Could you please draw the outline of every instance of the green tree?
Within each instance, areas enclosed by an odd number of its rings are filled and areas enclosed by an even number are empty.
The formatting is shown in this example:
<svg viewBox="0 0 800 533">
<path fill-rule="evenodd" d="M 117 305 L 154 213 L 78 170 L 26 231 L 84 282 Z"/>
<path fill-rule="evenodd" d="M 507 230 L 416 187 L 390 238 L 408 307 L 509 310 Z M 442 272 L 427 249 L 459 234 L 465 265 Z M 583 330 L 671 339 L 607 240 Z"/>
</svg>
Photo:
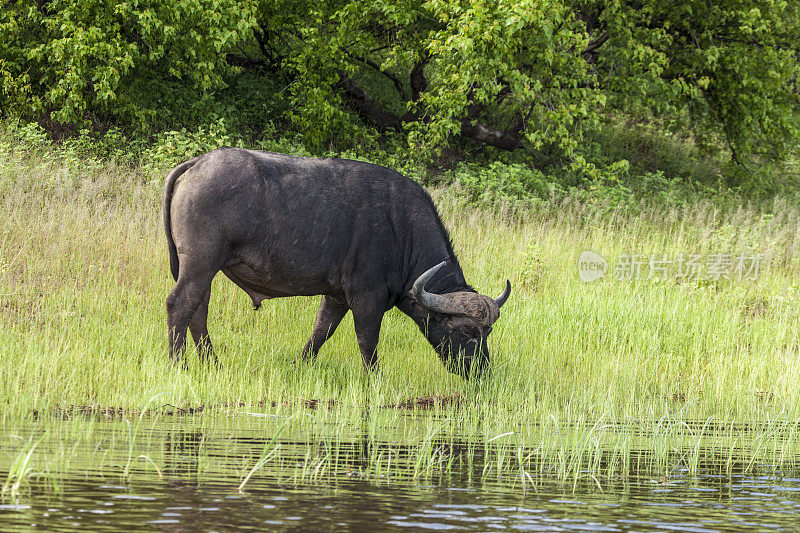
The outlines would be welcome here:
<svg viewBox="0 0 800 533">
<path fill-rule="evenodd" d="M 553 153 L 585 166 L 579 150 L 583 133 L 605 115 L 616 113 L 645 113 L 673 129 L 692 132 L 704 146 L 727 146 L 736 161 L 751 157 L 778 159 L 795 146 L 798 138 L 800 30 L 800 3 L 787 0 L 459 0 L 334 0 L 322 3 L 305 0 L 253 0 L 253 4 L 221 0 L 181 0 L 171 3 L 140 0 L 113 3 L 96 0 L 0 0 L 0 75 L 2 107 L 32 117 L 46 115 L 59 122 L 80 122 L 92 117 L 143 124 L 187 104 L 174 96 L 176 87 L 186 85 L 207 97 L 245 71 L 253 79 L 282 80 L 286 99 L 285 117 L 311 146 L 358 139 L 367 127 L 404 136 L 420 156 L 461 138 L 501 149 Z"/>
<path fill-rule="evenodd" d="M 331 132 L 346 131 L 351 123 L 347 110 L 353 110 L 381 131 L 393 130 L 407 132 L 423 150 L 440 145 L 458 135 L 507 150 L 519 149 L 527 141 L 535 148 L 546 143 L 574 147 L 580 127 L 593 119 L 591 111 L 603 102 L 603 94 L 594 87 L 595 74 L 580 53 L 592 41 L 582 24 L 560 0 L 497 0 L 468 2 L 407 0 L 398 2 L 329 2 L 285 9 L 279 2 L 264 2 L 259 9 L 260 30 L 257 35 L 260 50 L 266 50 L 270 61 L 282 65 L 292 78 L 293 120 L 308 129 L 311 143 L 324 142 Z"/>
<path fill-rule="evenodd" d="M 253 5 L 229 0 L 180 0 L 172 2 L 137 0 L 110 2 L 99 0 L 0 0 L 0 78 L 3 107 L 28 117 L 46 116 L 60 123 L 79 123 L 91 118 L 145 122 L 154 118 L 158 109 L 142 105 L 157 87 L 159 80 L 170 79 L 206 91 L 223 84 L 223 75 L 229 68 L 223 52 L 250 35 L 255 19 Z M 162 92 L 155 96 L 169 100 L 169 95 Z"/>
<path fill-rule="evenodd" d="M 379 130 L 404 131 L 424 150 L 460 136 L 505 149 L 554 147 L 573 157 L 583 130 L 594 127 L 601 112 L 645 110 L 675 129 L 688 129 L 708 145 L 724 140 L 737 161 L 740 153 L 778 159 L 797 142 L 799 104 L 797 82 L 800 47 L 800 3 L 777 0 L 603 0 L 568 2 L 561 0 L 423 0 L 305 3 L 274 1 L 259 4 L 258 46 L 269 60 L 291 76 L 292 118 L 314 143 L 324 142 L 332 133 L 353 129 L 347 111 L 353 110 Z"/>
<path fill-rule="evenodd" d="M 715 136 L 723 138 L 736 160 L 740 153 L 773 159 L 780 158 L 797 143 L 800 94 L 798 87 L 800 48 L 800 2 L 788 0 L 683 0 L 675 2 L 614 0 L 606 3 L 592 2 L 582 10 L 589 31 L 607 38 L 607 42 L 591 53 L 597 64 L 600 87 L 613 97 L 612 103 L 624 109 L 632 104 L 650 109 L 654 115 L 673 121 L 675 127 L 689 126 L 701 141 L 713 141 Z"/>
</svg>

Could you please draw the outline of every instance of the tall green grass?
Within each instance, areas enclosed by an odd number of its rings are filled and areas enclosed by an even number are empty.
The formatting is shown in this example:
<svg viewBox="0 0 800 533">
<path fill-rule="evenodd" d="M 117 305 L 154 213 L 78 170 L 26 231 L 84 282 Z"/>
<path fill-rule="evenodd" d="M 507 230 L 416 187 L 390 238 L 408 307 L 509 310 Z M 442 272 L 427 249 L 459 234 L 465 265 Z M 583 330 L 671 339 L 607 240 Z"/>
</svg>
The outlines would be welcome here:
<svg viewBox="0 0 800 533">
<path fill-rule="evenodd" d="M 499 293 L 507 276 L 514 289 L 490 338 L 492 379 L 467 382 L 447 372 L 411 321 L 395 310 L 386 315 L 379 345 L 381 375 L 364 375 L 349 315 L 312 364 L 292 363 L 310 333 L 319 297 L 270 300 L 254 313 L 246 295 L 221 275 L 214 281 L 209 326 L 223 369 L 203 367 L 190 347 L 188 369 L 173 368 L 167 361 L 164 301 L 172 285 L 160 215 L 161 188 L 167 168 L 117 166 L 113 161 L 64 157 L 50 148 L 0 141 L 0 374 L 0 411 L 5 425 L 34 416 L 45 421 L 76 406 L 117 407 L 139 411 L 164 405 L 222 411 L 243 407 L 288 416 L 303 409 L 303 400 L 331 401 L 332 407 L 316 411 L 315 419 L 299 416 L 295 425 L 314 428 L 331 459 L 339 437 L 328 428 L 355 423 L 376 440 L 381 427 L 402 425 L 403 415 L 380 407 L 430 395 L 461 398 L 457 407 L 437 408 L 445 422 L 434 416 L 411 440 L 420 446 L 413 472 L 439 471 L 452 455 L 442 447 L 440 435 L 458 435 L 497 452 L 482 474 L 522 469 L 522 479 L 547 471 L 565 478 L 586 470 L 617 472 L 635 458 L 633 451 L 652 450 L 665 469 L 676 442 L 698 449 L 687 461 L 699 464 L 708 441 L 718 449 L 748 451 L 750 459 L 763 452 L 758 434 L 792 460 L 800 411 L 800 210 L 792 201 L 778 197 L 767 203 L 722 208 L 709 202 L 686 205 L 653 205 L 632 211 L 568 199 L 532 204 L 475 208 L 453 189 L 431 190 L 452 237 L 468 281 L 483 293 Z M 595 250 L 612 260 L 624 253 L 662 254 L 759 253 L 765 257 L 757 281 L 602 280 L 584 285 L 577 277 L 577 257 L 584 250 Z M 390 469 L 392 452 L 376 448 L 371 468 Z M 728 429 L 727 436 L 702 439 L 706 422 Z M 310 469 L 318 473 L 332 469 L 309 455 Z M 129 462 L 147 462 L 152 457 L 131 450 Z M 362 416 L 367 406 L 382 415 Z"/>
</svg>

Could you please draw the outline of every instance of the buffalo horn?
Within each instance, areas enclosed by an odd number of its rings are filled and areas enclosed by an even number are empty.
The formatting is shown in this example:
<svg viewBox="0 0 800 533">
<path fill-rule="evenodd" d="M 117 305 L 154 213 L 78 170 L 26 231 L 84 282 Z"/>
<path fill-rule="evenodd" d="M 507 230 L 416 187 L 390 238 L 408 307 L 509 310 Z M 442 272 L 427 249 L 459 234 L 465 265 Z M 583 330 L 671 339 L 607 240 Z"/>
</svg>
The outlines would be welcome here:
<svg viewBox="0 0 800 533">
<path fill-rule="evenodd" d="M 498 309 L 502 307 L 510 295 L 511 289 L 511 285 L 509 280 L 507 280 L 505 289 L 502 294 L 494 299 Z"/>
<path fill-rule="evenodd" d="M 447 261 L 443 261 L 420 275 L 413 285 L 411 292 L 416 301 L 424 307 L 433 311 L 445 314 L 456 315 L 465 315 L 464 310 L 462 306 L 452 298 L 442 295 L 427 292 L 424 288 L 426 284 Z"/>
</svg>

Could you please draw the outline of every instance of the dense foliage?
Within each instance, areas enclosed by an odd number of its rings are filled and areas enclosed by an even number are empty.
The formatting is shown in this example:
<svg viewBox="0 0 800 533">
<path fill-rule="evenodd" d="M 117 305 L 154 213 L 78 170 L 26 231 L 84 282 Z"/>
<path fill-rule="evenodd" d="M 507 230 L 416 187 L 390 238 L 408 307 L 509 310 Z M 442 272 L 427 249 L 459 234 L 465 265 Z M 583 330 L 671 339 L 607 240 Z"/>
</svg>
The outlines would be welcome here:
<svg viewBox="0 0 800 533">
<path fill-rule="evenodd" d="M 412 156 L 427 157 L 446 145 L 485 146 L 523 153 L 534 166 L 556 160 L 587 171 L 594 167 L 582 145 L 587 133 L 597 135 L 599 121 L 618 116 L 635 117 L 692 137 L 702 148 L 726 150 L 736 161 L 780 161 L 797 142 L 800 99 L 797 82 L 800 47 L 800 3 L 783 0 L 597 0 L 407 0 L 391 1 L 203 0 L 105 2 L 98 0 L 0 0 L 0 104 L 5 114 L 61 125 L 121 126 L 150 132 L 206 125 L 222 120 L 257 137 L 269 126 L 294 131 L 313 150 L 362 143 L 378 134 L 400 140 Z"/>
</svg>

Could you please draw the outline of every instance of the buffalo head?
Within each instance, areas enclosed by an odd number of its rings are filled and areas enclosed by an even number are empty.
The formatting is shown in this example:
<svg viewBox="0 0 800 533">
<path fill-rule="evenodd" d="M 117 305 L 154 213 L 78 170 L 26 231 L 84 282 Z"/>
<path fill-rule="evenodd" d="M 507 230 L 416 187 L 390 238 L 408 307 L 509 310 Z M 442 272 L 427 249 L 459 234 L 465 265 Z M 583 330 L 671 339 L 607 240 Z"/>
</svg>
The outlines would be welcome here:
<svg viewBox="0 0 800 533">
<path fill-rule="evenodd" d="M 411 290 L 412 296 L 420 306 L 429 311 L 425 334 L 448 369 L 467 377 L 473 369 L 477 374 L 481 374 L 488 368 L 489 358 L 487 340 L 493 325 L 500 315 L 500 309 L 509 297 L 511 289 L 511 282 L 507 280 L 505 289 L 499 297 L 493 298 L 470 291 L 461 291 L 442 294 L 429 293 L 425 289 L 426 284 L 446 262 L 442 262 L 431 268 L 418 277 Z"/>
</svg>

